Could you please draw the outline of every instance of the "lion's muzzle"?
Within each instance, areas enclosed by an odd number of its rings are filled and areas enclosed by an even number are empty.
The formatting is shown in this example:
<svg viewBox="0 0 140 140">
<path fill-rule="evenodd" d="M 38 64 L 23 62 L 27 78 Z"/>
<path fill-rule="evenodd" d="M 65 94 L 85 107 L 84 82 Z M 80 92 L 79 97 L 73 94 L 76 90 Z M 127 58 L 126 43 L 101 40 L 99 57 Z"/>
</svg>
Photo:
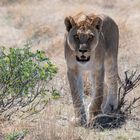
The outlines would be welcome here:
<svg viewBox="0 0 140 140">
<path fill-rule="evenodd" d="M 88 62 L 90 60 L 90 56 L 87 57 L 83 55 L 79 56 L 81 57 L 76 56 L 76 60 L 79 62 L 83 62 L 81 63 L 85 62 Z"/>
</svg>

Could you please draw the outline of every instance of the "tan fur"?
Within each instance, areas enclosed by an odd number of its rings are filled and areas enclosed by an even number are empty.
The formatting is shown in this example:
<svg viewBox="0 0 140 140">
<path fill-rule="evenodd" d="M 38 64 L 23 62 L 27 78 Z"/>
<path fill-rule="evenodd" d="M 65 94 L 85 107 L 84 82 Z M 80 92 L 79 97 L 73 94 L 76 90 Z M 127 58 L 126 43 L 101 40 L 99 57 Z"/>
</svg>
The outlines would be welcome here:
<svg viewBox="0 0 140 140">
<path fill-rule="evenodd" d="M 83 99 L 83 81 L 82 77 L 84 71 L 89 71 L 92 78 L 92 83 L 94 86 L 94 96 L 89 106 L 89 116 L 88 121 L 91 122 L 96 115 L 101 112 L 106 113 L 110 113 L 114 111 L 117 107 L 117 86 L 118 72 L 117 59 L 118 51 L 119 33 L 118 28 L 116 24 L 110 17 L 103 15 L 97 15 L 93 14 L 87 15 L 81 13 L 73 17 L 67 17 L 65 20 L 66 29 L 67 31 L 65 35 L 65 58 L 67 63 L 68 73 L 68 78 L 70 86 L 71 92 L 75 113 L 75 119 L 81 124 L 85 124 L 87 119 L 86 118 L 85 109 Z M 103 93 L 104 85 L 104 81 L 106 82 L 108 95 L 106 102 L 104 106 L 102 104 L 105 93 Z M 82 55 L 84 55 L 84 61 Z M 88 58 L 90 59 L 88 62 Z"/>
</svg>

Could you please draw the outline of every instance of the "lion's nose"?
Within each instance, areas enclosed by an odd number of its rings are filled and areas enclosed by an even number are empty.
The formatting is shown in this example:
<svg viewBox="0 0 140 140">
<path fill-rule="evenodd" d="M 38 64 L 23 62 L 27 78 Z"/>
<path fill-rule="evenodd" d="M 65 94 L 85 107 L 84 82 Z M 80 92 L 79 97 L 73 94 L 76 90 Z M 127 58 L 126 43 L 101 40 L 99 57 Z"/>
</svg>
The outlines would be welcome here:
<svg viewBox="0 0 140 140">
<path fill-rule="evenodd" d="M 79 52 L 84 53 L 88 51 L 85 49 L 79 49 Z"/>
<path fill-rule="evenodd" d="M 87 52 L 87 45 L 85 44 L 80 44 L 79 51 L 79 52 L 83 53 Z"/>
</svg>

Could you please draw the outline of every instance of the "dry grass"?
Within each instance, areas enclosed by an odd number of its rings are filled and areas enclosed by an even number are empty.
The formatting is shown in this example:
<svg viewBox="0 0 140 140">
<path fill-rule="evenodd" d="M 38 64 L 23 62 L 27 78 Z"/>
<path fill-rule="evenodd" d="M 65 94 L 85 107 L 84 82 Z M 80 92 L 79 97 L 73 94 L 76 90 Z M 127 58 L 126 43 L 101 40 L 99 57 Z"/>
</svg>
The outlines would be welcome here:
<svg viewBox="0 0 140 140">
<path fill-rule="evenodd" d="M 92 130 L 81 128 L 76 128 L 72 127 L 69 123 L 70 118 L 73 116 L 73 110 L 72 103 L 69 91 L 68 84 L 66 77 L 66 67 L 63 52 L 63 38 L 65 30 L 63 21 L 65 16 L 72 15 L 81 11 L 102 13 L 106 14 L 112 17 L 118 24 L 120 31 L 119 65 L 119 72 L 122 78 L 124 75 L 124 71 L 131 69 L 133 70 L 138 69 L 138 72 L 140 72 L 140 50 L 139 46 L 140 42 L 139 38 L 140 38 L 139 32 L 140 26 L 140 2 L 136 0 L 122 0 L 121 2 L 118 0 L 113 1 L 111 0 L 86 0 L 88 1 L 80 0 L 82 1 L 74 0 L 73 3 L 69 0 L 56 0 L 52 1 L 42 0 L 0 0 L 0 45 L 11 46 L 18 46 L 23 44 L 28 41 L 32 41 L 33 49 L 39 49 L 41 48 L 47 51 L 48 54 L 57 65 L 59 68 L 59 72 L 56 78 L 51 82 L 51 86 L 55 86 L 55 88 L 59 90 L 61 94 L 61 98 L 57 101 L 53 101 L 48 105 L 44 111 L 36 115 L 30 117 L 25 120 L 21 120 L 16 116 L 17 121 L 10 123 L 0 119 L 0 140 L 1 140 L 1 134 L 6 135 L 14 131 L 19 131 L 25 129 L 29 130 L 28 136 L 23 139 L 26 140 L 72 140 L 88 140 L 97 139 L 106 140 L 110 139 L 115 140 L 140 139 L 140 122 L 137 120 L 130 120 L 124 125 L 119 129 L 110 130 L 105 130 L 101 132 L 97 130 Z M 140 107 L 133 111 L 133 115 L 137 115 L 137 117 L 140 117 Z M 137 97 L 140 91 L 139 87 L 133 91 L 133 95 Z M 85 102 L 87 107 L 88 103 L 89 97 L 86 97 Z M 128 99 L 132 99 L 132 95 Z"/>
</svg>

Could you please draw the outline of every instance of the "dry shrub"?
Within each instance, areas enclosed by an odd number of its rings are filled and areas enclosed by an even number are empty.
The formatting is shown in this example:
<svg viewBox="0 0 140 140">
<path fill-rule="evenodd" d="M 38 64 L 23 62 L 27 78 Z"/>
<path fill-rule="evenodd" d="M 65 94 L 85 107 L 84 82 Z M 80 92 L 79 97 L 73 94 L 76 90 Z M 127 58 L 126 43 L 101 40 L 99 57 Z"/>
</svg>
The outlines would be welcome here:
<svg viewBox="0 0 140 140">
<path fill-rule="evenodd" d="M 16 4 L 27 3 L 29 1 L 27 0 L 1 0 L 0 2 L 0 6 L 8 6 L 12 4 Z"/>
<path fill-rule="evenodd" d="M 25 29 L 24 33 L 28 41 L 35 40 L 36 40 L 41 37 L 42 38 L 43 37 L 52 36 L 53 32 L 53 29 L 50 27 L 46 25 L 42 25 L 35 23 L 27 25 L 27 27 Z"/>
<path fill-rule="evenodd" d="M 125 74 L 125 79 L 123 83 L 122 81 L 122 84 L 119 89 L 118 94 L 118 108 L 111 113 L 109 114 L 101 114 L 96 117 L 95 118 L 93 123 L 91 127 L 100 128 L 102 129 L 107 128 L 111 129 L 112 128 L 117 128 L 124 124 L 126 120 L 127 119 L 131 116 L 131 112 L 136 108 L 140 106 L 140 104 L 138 105 L 136 105 L 136 102 L 140 100 L 140 96 L 136 97 L 135 97 L 129 102 L 127 98 L 128 94 L 132 93 L 131 91 L 135 89 L 140 83 L 140 73 L 137 77 L 136 75 L 136 71 L 131 73 L 129 77 L 128 75 L 128 71 L 126 71 Z"/>
<path fill-rule="evenodd" d="M 128 77 L 128 71 L 126 71 L 125 74 L 125 81 L 119 89 L 118 94 L 118 101 L 119 103 L 117 111 L 122 113 L 125 114 L 130 114 L 133 109 L 137 107 L 138 106 L 134 106 L 137 101 L 140 100 L 140 96 L 138 97 L 134 97 L 132 101 L 131 100 L 129 104 L 126 98 L 127 95 L 140 84 L 140 73 L 137 77 L 136 75 L 136 71 L 131 73 L 130 77 L 129 75 Z"/>
</svg>

